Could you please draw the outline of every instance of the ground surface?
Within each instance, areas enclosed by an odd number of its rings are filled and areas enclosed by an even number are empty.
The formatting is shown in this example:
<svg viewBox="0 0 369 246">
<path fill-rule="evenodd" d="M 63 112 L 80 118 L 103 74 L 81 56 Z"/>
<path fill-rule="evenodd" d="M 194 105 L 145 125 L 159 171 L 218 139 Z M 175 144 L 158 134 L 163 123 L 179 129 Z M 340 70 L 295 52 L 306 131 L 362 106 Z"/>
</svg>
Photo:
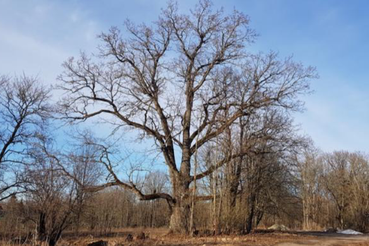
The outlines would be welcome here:
<svg viewBox="0 0 369 246">
<path fill-rule="evenodd" d="M 111 237 L 94 237 L 91 235 L 86 235 L 76 238 L 66 235 L 63 239 L 60 245 L 83 245 L 100 240 L 108 241 L 110 246 L 116 246 L 129 245 L 133 246 L 138 245 L 163 245 L 167 246 L 171 245 L 175 246 L 190 245 L 217 245 L 221 246 L 236 245 L 265 246 L 273 245 L 282 246 L 299 246 L 303 245 L 336 246 L 350 245 L 359 246 L 369 246 L 369 234 L 359 235 L 345 235 L 333 233 L 315 232 L 269 232 L 265 231 L 242 236 L 228 236 L 222 235 L 214 237 L 186 237 L 178 235 L 170 235 L 166 229 L 136 229 L 134 230 L 127 230 L 111 235 Z M 138 235 L 142 234 L 143 231 L 146 235 L 146 239 L 137 239 Z M 127 235 L 130 234 L 133 236 L 133 241 L 127 240 Z"/>
<path fill-rule="evenodd" d="M 159 229 L 138 228 L 134 229 L 127 229 L 105 233 L 105 236 L 98 236 L 101 233 L 81 232 L 77 235 L 66 232 L 63 236 L 58 245 L 63 246 L 86 246 L 93 242 L 97 242 L 101 240 L 108 243 L 107 246 L 133 246 L 160 245 L 167 246 L 171 245 L 176 246 L 189 245 L 208 246 L 212 245 L 221 246 L 241 245 L 254 246 L 267 246 L 271 245 L 282 246 L 301 246 L 305 245 L 328 246 L 342 246 L 346 245 L 361 246 L 369 246 L 369 234 L 359 235 L 344 235 L 335 233 L 313 232 L 280 232 L 263 230 L 247 235 L 238 236 L 234 235 L 205 236 L 193 237 L 188 237 L 180 235 L 169 234 L 167 229 Z M 0 241 L 0 245 L 14 245 L 10 241 L 4 242 Z M 93 246 L 106 246 L 103 244 L 97 244 Z M 24 245 L 32 245 L 30 244 L 21 244 Z"/>
</svg>

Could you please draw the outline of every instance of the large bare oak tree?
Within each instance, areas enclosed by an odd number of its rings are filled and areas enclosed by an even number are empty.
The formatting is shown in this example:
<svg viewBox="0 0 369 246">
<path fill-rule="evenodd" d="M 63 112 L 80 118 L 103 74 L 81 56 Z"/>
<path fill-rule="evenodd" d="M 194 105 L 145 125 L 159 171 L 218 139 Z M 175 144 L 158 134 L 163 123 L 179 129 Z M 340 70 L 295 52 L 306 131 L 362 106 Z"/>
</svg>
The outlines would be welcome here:
<svg viewBox="0 0 369 246">
<path fill-rule="evenodd" d="M 110 175 L 112 181 L 100 187 L 117 185 L 134 192 L 141 200 L 166 199 L 172 211 L 170 225 L 172 230 L 178 232 L 187 232 L 189 228 L 190 186 L 195 179 L 199 180 L 209 175 L 228 161 L 243 154 L 227 155 L 194 177 L 192 159 L 196 151 L 220 135 L 241 117 L 247 117 L 262 108 L 275 107 L 290 109 L 297 109 L 301 106 L 298 95 L 309 91 L 308 81 L 316 76 L 315 69 L 294 62 L 289 58 L 280 61 L 275 53 L 251 55 L 246 48 L 255 40 L 255 32 L 250 28 L 248 17 L 236 10 L 228 14 L 221 10 L 213 10 L 211 1 L 201 1 L 187 14 L 183 14 L 178 11 L 177 4 L 171 3 L 163 10 L 160 18 L 150 26 L 144 24 L 138 25 L 126 21 L 126 32 L 121 33 L 118 28 L 113 27 L 109 32 L 99 35 L 102 42 L 98 55 L 88 56 L 83 53 L 79 59 L 72 58 L 64 63 L 64 73 L 60 75 L 61 87 L 67 94 L 60 103 L 65 118 L 75 121 L 82 121 L 100 116 L 117 128 L 125 126 L 155 141 L 168 168 L 172 191 L 168 193 L 160 193 L 144 194 L 133 182 L 122 180 L 116 175 Z"/>
</svg>

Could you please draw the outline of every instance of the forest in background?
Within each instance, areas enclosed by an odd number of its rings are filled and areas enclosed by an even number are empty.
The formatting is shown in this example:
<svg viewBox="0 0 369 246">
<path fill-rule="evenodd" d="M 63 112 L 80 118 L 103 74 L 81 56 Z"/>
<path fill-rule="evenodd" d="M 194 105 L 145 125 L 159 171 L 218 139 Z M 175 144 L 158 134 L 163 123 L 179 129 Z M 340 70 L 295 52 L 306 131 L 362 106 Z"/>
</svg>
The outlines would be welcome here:
<svg viewBox="0 0 369 246">
<path fill-rule="evenodd" d="M 294 61 L 292 57 L 280 58 L 276 52 L 251 54 L 248 50 L 258 35 L 250 28 L 248 16 L 235 10 L 231 13 L 214 9 L 210 1 L 201 1 L 187 14 L 182 14 L 176 3 L 170 2 L 156 22 L 149 25 L 126 22 L 124 33 L 115 27 L 100 35 L 101 44 L 94 55 L 81 54 L 80 58 L 71 58 L 63 63 L 64 70 L 54 88 L 43 86 L 37 78 L 26 75 L 0 78 L 0 159 L 1 181 L 0 234 L 3 240 L 28 237 L 54 246 L 64 232 L 106 234 L 120 228 L 141 227 L 168 227 L 172 232 L 184 234 L 247 234 L 258 228 L 267 228 L 276 224 L 296 230 L 324 230 L 329 228 L 352 229 L 367 233 L 369 224 L 369 158 L 366 153 L 341 151 L 324 153 L 316 148 L 309 137 L 300 135 L 298 127 L 293 123 L 293 115 L 304 110 L 301 98 L 310 93 L 309 81 L 319 78 L 315 69 Z"/>
</svg>

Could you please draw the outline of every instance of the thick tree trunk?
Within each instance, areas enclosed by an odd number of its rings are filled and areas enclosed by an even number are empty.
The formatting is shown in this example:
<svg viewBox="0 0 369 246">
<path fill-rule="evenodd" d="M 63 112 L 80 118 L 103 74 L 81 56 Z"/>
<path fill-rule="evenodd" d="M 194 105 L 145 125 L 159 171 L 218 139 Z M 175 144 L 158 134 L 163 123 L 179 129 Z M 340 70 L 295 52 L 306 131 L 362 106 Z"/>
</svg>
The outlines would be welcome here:
<svg viewBox="0 0 369 246">
<path fill-rule="evenodd" d="M 173 232 L 178 233 L 185 234 L 189 233 L 189 225 L 190 211 L 190 207 L 189 203 L 185 204 L 181 203 L 183 204 L 177 204 L 173 206 L 170 221 L 170 230 Z"/>
<path fill-rule="evenodd" d="M 190 196 L 190 190 L 189 188 L 190 182 L 186 181 L 186 178 L 184 178 L 184 175 L 178 175 L 172 180 L 173 186 L 173 192 L 174 202 L 171 207 L 172 212 L 170 220 L 170 230 L 175 233 L 187 234 L 189 233 L 190 219 L 190 207 L 191 203 Z"/>
<path fill-rule="evenodd" d="M 191 154 L 190 148 L 191 144 L 189 140 L 189 126 L 187 130 L 188 131 L 184 131 L 184 146 L 182 150 L 182 159 L 179 173 L 175 173 L 174 171 L 171 171 L 171 178 L 173 193 L 174 202 L 171 206 L 172 208 L 172 212 L 170 222 L 170 230 L 175 233 L 188 234 L 190 225 L 190 217 L 191 193 L 189 187 L 190 187 L 191 179 L 190 171 L 191 171 Z"/>
</svg>

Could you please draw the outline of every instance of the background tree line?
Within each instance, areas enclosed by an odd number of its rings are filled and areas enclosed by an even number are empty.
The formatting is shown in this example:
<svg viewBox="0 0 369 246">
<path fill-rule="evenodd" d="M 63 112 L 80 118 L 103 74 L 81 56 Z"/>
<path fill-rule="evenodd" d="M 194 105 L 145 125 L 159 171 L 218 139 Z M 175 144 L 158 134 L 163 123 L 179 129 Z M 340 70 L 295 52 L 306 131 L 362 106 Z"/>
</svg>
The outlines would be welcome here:
<svg viewBox="0 0 369 246">
<path fill-rule="evenodd" d="M 176 3 L 171 2 L 155 23 L 138 25 L 127 21 L 125 33 L 114 27 L 99 36 L 101 43 L 98 54 L 89 56 L 84 53 L 78 58 L 71 58 L 64 63 L 64 71 L 58 78 L 57 89 L 63 92 L 56 103 L 51 103 L 52 91 L 36 79 L 25 75 L 13 78 L 4 76 L 0 78 L 0 155 L 1 185 L 0 189 L 2 237 L 26 236 L 55 245 L 64 231 L 108 233 L 118 228 L 142 226 L 149 227 L 168 226 L 173 232 L 194 233 L 200 230 L 213 234 L 224 233 L 250 233 L 253 229 L 279 223 L 295 229 L 353 228 L 363 231 L 368 230 L 368 158 L 365 154 L 344 152 L 322 153 L 316 150 L 308 138 L 299 134 L 291 115 L 304 109 L 300 96 L 310 93 L 309 81 L 318 77 L 315 68 L 302 65 L 291 58 L 280 58 L 275 52 L 251 54 L 248 49 L 257 36 L 249 25 L 249 17 L 237 11 L 214 10 L 211 1 L 201 1 L 187 15 L 180 12 Z M 95 120 L 95 125 L 86 126 L 82 122 Z M 102 137 L 105 128 L 111 131 Z"/>
</svg>

